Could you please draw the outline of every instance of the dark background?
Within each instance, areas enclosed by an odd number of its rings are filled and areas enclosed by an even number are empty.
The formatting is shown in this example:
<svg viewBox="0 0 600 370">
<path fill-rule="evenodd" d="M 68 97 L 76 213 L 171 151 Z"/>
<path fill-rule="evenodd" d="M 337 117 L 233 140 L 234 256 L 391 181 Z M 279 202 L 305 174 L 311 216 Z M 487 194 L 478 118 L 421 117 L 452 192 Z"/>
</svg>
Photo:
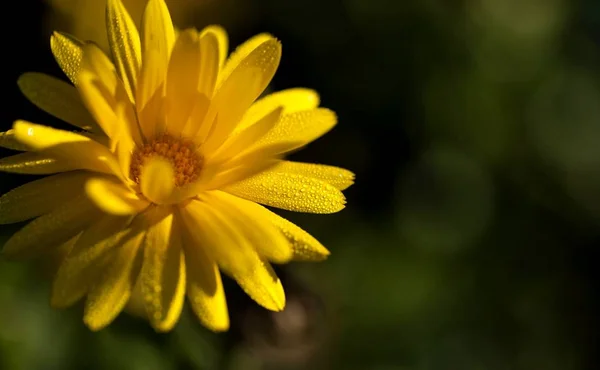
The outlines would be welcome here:
<svg viewBox="0 0 600 370">
<path fill-rule="evenodd" d="M 81 306 L 59 312 L 48 307 L 49 281 L 43 269 L 33 262 L 0 261 L 0 369 L 242 369 L 505 370 L 581 370 L 597 368 L 599 291 L 594 272 L 599 259 L 600 223 L 600 4 L 592 0 L 314 0 L 292 1 L 263 0 L 170 1 L 177 25 L 202 27 L 217 22 L 228 28 L 232 47 L 258 32 L 269 31 L 283 41 L 283 59 L 271 89 L 307 86 L 320 91 L 323 105 L 338 112 L 340 124 L 329 134 L 293 156 L 299 160 L 337 165 L 354 170 L 357 183 L 347 191 L 348 205 L 340 214 L 323 216 L 284 213 L 319 239 L 333 252 L 328 261 L 317 264 L 293 263 L 279 269 L 289 300 L 286 311 L 270 314 L 248 300 L 230 280 L 226 287 L 233 328 L 226 334 L 213 334 L 202 328 L 187 310 L 173 333 L 158 336 L 144 321 L 122 314 L 111 327 L 91 334 L 81 322 Z M 72 15 L 51 9 L 46 2 L 20 0 L 5 7 L 2 34 L 2 97 L 0 129 L 6 131 L 17 117 L 65 128 L 61 122 L 36 110 L 17 90 L 16 80 L 23 71 L 40 71 L 62 77 L 49 51 L 50 28 L 77 31 L 77 21 L 91 27 L 95 14 Z M 0 189 L 3 193 L 32 177 L 1 174 Z M 19 225 L 0 228 L 0 240 L 5 240 Z"/>
</svg>

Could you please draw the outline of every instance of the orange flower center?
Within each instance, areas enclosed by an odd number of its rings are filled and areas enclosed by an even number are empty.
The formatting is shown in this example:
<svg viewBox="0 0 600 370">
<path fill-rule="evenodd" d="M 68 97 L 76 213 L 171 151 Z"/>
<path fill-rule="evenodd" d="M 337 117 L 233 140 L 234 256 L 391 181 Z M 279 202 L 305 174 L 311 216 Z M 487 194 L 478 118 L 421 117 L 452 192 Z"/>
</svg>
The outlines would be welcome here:
<svg viewBox="0 0 600 370">
<path fill-rule="evenodd" d="M 139 184 L 141 176 L 141 171 L 146 161 L 155 156 L 159 156 L 169 161 L 173 166 L 175 177 L 175 186 L 182 186 L 194 181 L 198 176 L 201 170 L 203 163 L 203 157 L 197 153 L 195 145 L 191 142 L 164 134 L 141 147 L 136 148 L 132 156 L 130 171 L 131 178 Z"/>
</svg>

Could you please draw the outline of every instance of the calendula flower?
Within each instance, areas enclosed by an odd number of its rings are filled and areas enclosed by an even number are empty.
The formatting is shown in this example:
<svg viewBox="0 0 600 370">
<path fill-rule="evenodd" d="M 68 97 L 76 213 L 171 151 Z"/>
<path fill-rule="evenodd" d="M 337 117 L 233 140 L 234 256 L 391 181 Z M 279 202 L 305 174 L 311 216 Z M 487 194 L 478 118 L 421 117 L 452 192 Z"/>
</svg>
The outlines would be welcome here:
<svg viewBox="0 0 600 370">
<path fill-rule="evenodd" d="M 311 213 L 332 213 L 343 209 L 345 201 L 341 191 L 353 183 L 353 174 L 346 170 L 330 166 L 284 161 L 282 156 L 320 137 L 337 123 L 334 112 L 320 107 L 317 93 L 303 88 L 281 91 L 258 99 L 277 70 L 281 54 L 280 42 L 266 33 L 253 37 L 228 57 L 227 35 L 220 27 L 212 26 L 201 30 L 175 31 L 164 0 L 150 0 L 145 10 L 140 35 L 120 0 L 107 1 L 107 31 L 113 61 L 92 42 L 83 43 L 65 34 L 54 33 L 50 46 L 59 65 L 75 86 L 36 72 L 22 75 L 18 86 L 32 102 L 53 115 L 84 130 L 79 132 L 64 131 L 24 121 L 16 121 L 12 130 L 0 135 L 0 145 L 25 152 L 0 160 L 1 171 L 29 174 L 53 174 L 20 187 L 0 197 L 0 222 L 4 224 L 34 219 L 6 241 L 3 252 L 10 255 L 43 253 L 57 248 L 68 251 L 56 274 L 51 295 L 52 306 L 66 307 L 85 297 L 84 321 L 93 331 L 105 327 L 121 312 L 136 290 L 140 292 L 151 324 L 157 331 L 168 331 L 177 323 L 186 293 L 191 306 L 204 326 L 216 331 L 228 329 L 229 321 L 220 271 L 227 273 L 259 304 L 270 310 L 282 310 L 286 302 L 283 289 L 269 262 L 284 263 L 294 260 L 321 260 L 330 253 L 306 232 L 261 205 Z"/>
</svg>

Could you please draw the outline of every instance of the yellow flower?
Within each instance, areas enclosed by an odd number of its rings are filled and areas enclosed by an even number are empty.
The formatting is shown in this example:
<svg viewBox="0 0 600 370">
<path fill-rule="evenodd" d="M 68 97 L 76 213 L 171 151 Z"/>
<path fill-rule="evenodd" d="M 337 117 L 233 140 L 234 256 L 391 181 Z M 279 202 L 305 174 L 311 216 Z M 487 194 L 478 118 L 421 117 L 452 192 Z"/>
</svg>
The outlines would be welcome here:
<svg viewBox="0 0 600 370">
<path fill-rule="evenodd" d="M 50 40 L 54 57 L 75 86 L 39 73 L 27 73 L 18 80 L 21 90 L 36 106 L 85 131 L 69 132 L 18 120 L 0 139 L 0 146 L 27 151 L 0 160 L 0 171 L 28 174 L 52 174 L 11 191 L 0 198 L 0 223 L 5 224 L 34 219 L 7 241 L 3 252 L 12 255 L 42 253 L 58 248 L 68 251 L 55 277 L 50 302 L 55 307 L 68 307 L 86 296 L 84 321 L 93 331 L 105 327 L 121 312 L 135 291 L 140 291 L 150 322 L 157 331 L 168 331 L 177 323 L 186 293 L 192 308 L 204 325 L 215 331 L 227 330 L 229 322 L 220 270 L 233 277 L 249 296 L 269 310 L 283 310 L 285 303 L 284 289 L 268 262 L 285 263 L 294 260 L 322 260 L 330 253 L 308 233 L 258 204 L 307 213 L 334 213 L 345 207 L 342 191 L 353 183 L 353 173 L 331 166 L 285 161 L 280 157 L 305 145 L 329 131 L 336 123 L 334 112 L 320 107 L 316 92 L 300 88 L 281 91 L 258 99 L 272 78 L 280 61 L 281 43 L 267 33 L 253 37 L 227 58 L 227 35 L 219 26 L 211 26 L 199 32 L 193 29 L 175 32 L 164 0 L 150 0 L 145 10 L 140 35 L 120 0 L 107 1 L 107 30 L 113 62 L 93 43 L 83 43 L 65 34 L 55 33 Z"/>
</svg>

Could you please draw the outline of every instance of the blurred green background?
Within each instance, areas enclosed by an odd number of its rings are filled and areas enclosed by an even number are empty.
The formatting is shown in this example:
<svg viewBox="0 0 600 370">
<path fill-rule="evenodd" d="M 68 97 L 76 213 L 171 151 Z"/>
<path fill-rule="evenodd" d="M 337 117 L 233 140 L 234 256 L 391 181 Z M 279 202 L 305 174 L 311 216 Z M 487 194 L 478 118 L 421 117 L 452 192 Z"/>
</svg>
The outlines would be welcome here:
<svg viewBox="0 0 600 370">
<path fill-rule="evenodd" d="M 270 88 L 275 90 L 298 86 L 313 87 L 321 93 L 323 105 L 337 111 L 340 123 L 332 132 L 295 155 L 294 159 L 337 165 L 354 170 L 357 183 L 347 191 L 348 207 L 339 214 L 324 216 L 284 213 L 319 239 L 333 252 L 328 261 L 317 264 L 296 263 L 278 268 L 289 298 L 286 311 L 275 314 L 267 312 L 249 300 L 231 281 L 225 282 L 233 328 L 226 334 L 213 334 L 202 328 L 187 310 L 173 333 L 158 336 L 144 321 L 122 314 L 110 328 L 91 334 L 81 322 L 81 306 L 59 312 L 48 307 L 49 283 L 47 272 L 34 262 L 0 261 L 0 369 L 17 370 L 42 369 L 225 369 L 229 370 L 296 369 L 445 370 L 581 370 L 597 368 L 599 285 L 594 278 L 600 237 L 600 3 L 591 0 L 327 0 L 202 0 L 171 2 L 178 10 L 177 23 L 182 27 L 220 23 L 229 29 L 232 47 L 258 32 L 271 32 L 283 41 L 283 62 Z M 4 11 L 1 129 L 6 131 L 17 117 L 65 128 L 64 124 L 36 110 L 17 90 L 16 79 L 24 71 L 40 71 L 62 76 L 49 51 L 49 28 L 74 29 L 68 14 L 40 1 L 19 1 Z M 2 193 L 32 178 L 1 174 L 0 189 Z M 14 232 L 18 226 L 0 228 L 0 242 Z M 71 7 L 101 0 L 66 1 Z M 79 19 L 92 23 L 92 13 Z"/>
</svg>

